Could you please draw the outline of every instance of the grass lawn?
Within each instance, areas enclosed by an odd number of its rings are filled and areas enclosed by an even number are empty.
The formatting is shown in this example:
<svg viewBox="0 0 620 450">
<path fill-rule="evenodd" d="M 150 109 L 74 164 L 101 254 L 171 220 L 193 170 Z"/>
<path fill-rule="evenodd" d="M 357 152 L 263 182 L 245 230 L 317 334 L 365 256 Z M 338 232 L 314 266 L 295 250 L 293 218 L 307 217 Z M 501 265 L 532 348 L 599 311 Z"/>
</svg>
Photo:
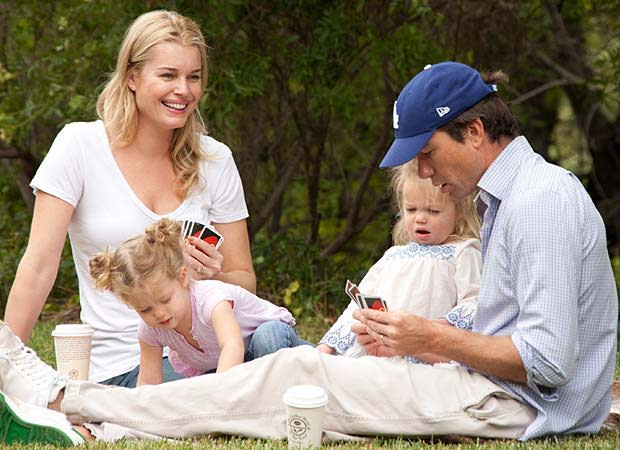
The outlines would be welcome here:
<svg viewBox="0 0 620 450">
<path fill-rule="evenodd" d="M 456 450 L 483 449 L 487 450 L 538 449 L 620 449 L 620 430 L 604 431 L 594 436 L 583 436 L 564 438 L 551 438 L 523 443 L 508 441 L 464 439 L 454 441 L 431 439 L 374 439 L 357 443 L 335 443 L 325 445 L 321 448 L 348 450 L 403 449 L 445 449 Z M 227 450 L 246 449 L 250 450 L 287 449 L 286 441 L 257 440 L 234 437 L 207 437 L 200 439 L 175 442 L 129 441 L 112 444 L 103 442 L 88 444 L 90 449 L 194 449 L 222 449 Z M 46 362 L 54 364 L 53 343 L 50 333 L 55 324 L 39 322 L 33 334 L 30 344 Z M 299 324 L 300 333 L 303 337 L 315 342 L 326 328 L 317 326 L 315 318 L 311 322 Z M 52 449 L 52 446 L 30 445 L 13 445 L 10 449 Z"/>
</svg>

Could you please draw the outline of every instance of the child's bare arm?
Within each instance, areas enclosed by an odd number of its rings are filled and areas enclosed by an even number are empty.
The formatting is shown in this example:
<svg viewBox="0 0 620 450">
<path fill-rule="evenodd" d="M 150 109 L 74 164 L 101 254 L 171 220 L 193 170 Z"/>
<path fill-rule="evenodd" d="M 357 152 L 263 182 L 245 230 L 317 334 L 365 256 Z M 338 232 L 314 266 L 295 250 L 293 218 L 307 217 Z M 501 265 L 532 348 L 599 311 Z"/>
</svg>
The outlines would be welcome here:
<svg viewBox="0 0 620 450">
<path fill-rule="evenodd" d="M 163 350 L 161 346 L 153 346 L 146 343 L 141 340 L 139 340 L 141 352 L 140 359 L 140 368 L 137 383 L 138 386 L 148 384 L 162 384 L 162 356 Z"/>
<path fill-rule="evenodd" d="M 320 344 L 316 347 L 321 353 L 333 354 L 335 353 L 334 349 L 326 344 Z"/>
<path fill-rule="evenodd" d="M 220 355 L 216 372 L 218 373 L 223 372 L 234 366 L 243 363 L 245 349 L 240 328 L 229 301 L 221 301 L 213 310 L 211 314 L 211 323 L 215 332 L 220 350 Z"/>
</svg>

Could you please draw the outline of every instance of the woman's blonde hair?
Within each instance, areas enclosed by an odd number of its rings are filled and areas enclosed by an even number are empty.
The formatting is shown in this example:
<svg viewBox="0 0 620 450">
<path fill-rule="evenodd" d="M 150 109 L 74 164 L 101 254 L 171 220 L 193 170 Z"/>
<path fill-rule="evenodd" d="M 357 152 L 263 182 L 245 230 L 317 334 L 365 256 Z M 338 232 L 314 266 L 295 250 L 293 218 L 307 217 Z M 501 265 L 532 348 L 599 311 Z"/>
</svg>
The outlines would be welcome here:
<svg viewBox="0 0 620 450">
<path fill-rule="evenodd" d="M 112 252 L 106 250 L 95 255 L 89 260 L 89 270 L 96 288 L 100 290 L 108 290 L 118 295 L 125 302 L 129 304 L 132 294 L 148 291 L 155 282 L 167 279 L 172 280 L 179 279 L 181 269 L 186 266 L 180 235 L 180 224 L 176 221 L 165 218 L 149 226 L 143 235 L 125 241 L 119 248 Z"/>
<path fill-rule="evenodd" d="M 399 220 L 395 225 L 392 231 L 392 237 L 395 245 L 403 245 L 409 243 L 411 239 L 408 234 L 404 220 L 404 199 L 403 190 L 405 182 L 410 181 L 417 183 L 423 188 L 428 190 L 430 196 L 443 196 L 448 201 L 454 202 L 456 211 L 455 229 L 449 240 L 473 238 L 479 239 L 480 229 L 480 224 L 474 202 L 474 196 L 471 195 L 459 200 L 452 200 L 448 194 L 443 194 L 438 186 L 433 186 L 430 179 L 421 179 L 418 175 L 417 159 L 392 169 L 391 178 L 391 186 L 395 204 L 398 209 Z"/>
<path fill-rule="evenodd" d="M 203 35 L 195 22 L 173 11 L 157 10 L 140 15 L 127 30 L 118 55 L 116 69 L 111 75 L 97 101 L 97 112 L 116 143 L 122 146 L 130 144 L 136 137 L 138 126 L 138 112 L 134 94 L 129 88 L 128 83 L 131 73 L 138 73 L 151 56 L 151 49 L 161 43 L 175 43 L 183 45 L 194 46 L 199 49 L 201 60 L 201 86 L 203 91 L 207 84 L 208 72 L 206 45 Z M 174 131 L 170 149 L 174 168 L 181 186 L 179 194 L 183 197 L 199 183 L 198 166 L 202 156 L 200 145 L 201 136 L 207 132 L 198 108 L 196 108 L 183 127 Z"/>
</svg>

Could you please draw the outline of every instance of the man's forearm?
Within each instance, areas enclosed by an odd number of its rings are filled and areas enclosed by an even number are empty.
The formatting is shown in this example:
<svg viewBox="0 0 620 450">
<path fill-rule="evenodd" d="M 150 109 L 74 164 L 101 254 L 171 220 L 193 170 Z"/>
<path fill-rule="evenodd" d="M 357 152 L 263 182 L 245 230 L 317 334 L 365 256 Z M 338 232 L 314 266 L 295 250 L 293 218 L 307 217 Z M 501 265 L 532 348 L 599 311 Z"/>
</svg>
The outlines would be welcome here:
<svg viewBox="0 0 620 450">
<path fill-rule="evenodd" d="M 431 352 L 447 359 L 456 361 L 486 374 L 510 381 L 526 383 L 527 379 L 527 374 L 520 356 L 510 336 L 487 336 L 452 327 L 439 326 L 434 329 L 434 335 L 430 341 L 430 348 Z"/>
</svg>

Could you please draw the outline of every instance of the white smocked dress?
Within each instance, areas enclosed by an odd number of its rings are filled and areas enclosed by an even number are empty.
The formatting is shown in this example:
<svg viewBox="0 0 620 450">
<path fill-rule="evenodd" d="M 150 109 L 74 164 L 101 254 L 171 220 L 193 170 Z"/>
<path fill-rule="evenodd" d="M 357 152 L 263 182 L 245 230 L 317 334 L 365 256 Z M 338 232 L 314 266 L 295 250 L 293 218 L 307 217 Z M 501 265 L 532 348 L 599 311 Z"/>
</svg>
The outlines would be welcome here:
<svg viewBox="0 0 620 450">
<path fill-rule="evenodd" d="M 424 245 L 413 242 L 406 245 L 392 246 L 370 269 L 359 285 L 360 291 L 366 295 L 381 296 L 386 302 L 390 311 L 405 311 L 430 319 L 445 318 L 452 324 L 460 328 L 471 329 L 476 308 L 476 301 L 480 286 L 482 263 L 481 265 L 480 242 L 476 239 L 468 239 L 440 245 Z M 320 342 L 334 349 L 336 354 L 348 356 L 361 356 L 365 354 L 355 339 L 356 335 L 351 331 L 351 324 L 355 322 L 351 314 L 359 307 L 352 301 L 339 318 L 323 337 Z"/>
</svg>

